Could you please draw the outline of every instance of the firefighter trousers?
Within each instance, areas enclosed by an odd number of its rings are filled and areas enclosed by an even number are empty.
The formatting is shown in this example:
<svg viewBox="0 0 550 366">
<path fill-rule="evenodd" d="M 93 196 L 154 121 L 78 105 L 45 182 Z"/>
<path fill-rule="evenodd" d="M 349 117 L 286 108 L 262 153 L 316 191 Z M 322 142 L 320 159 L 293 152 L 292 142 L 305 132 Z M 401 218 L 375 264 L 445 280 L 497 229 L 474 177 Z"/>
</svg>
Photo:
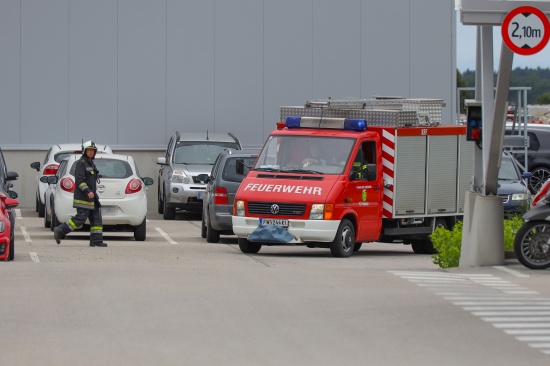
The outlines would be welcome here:
<svg viewBox="0 0 550 366">
<path fill-rule="evenodd" d="M 96 204 L 93 210 L 85 209 L 81 208 L 77 208 L 77 214 L 70 219 L 59 227 L 60 233 L 64 236 L 73 231 L 82 227 L 88 218 L 90 225 L 90 244 L 103 243 L 103 230 L 101 212 L 100 206 Z"/>
</svg>

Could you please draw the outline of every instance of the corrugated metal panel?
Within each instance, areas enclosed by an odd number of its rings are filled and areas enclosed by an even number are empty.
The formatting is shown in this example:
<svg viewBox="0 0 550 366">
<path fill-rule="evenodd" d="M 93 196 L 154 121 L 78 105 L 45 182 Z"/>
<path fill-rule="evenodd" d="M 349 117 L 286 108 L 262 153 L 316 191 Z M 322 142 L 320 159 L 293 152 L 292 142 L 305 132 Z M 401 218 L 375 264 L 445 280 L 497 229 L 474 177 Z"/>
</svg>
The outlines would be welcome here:
<svg viewBox="0 0 550 366">
<path fill-rule="evenodd" d="M 427 199 L 428 205 L 428 214 L 445 213 L 457 212 L 457 185 L 456 183 L 458 171 L 458 138 L 455 134 L 450 136 L 428 136 L 428 195 Z"/>
<path fill-rule="evenodd" d="M 394 185 L 395 189 L 395 197 L 394 199 L 396 216 L 400 215 L 421 214 L 425 214 L 425 203 L 426 193 L 425 189 L 426 183 L 426 158 L 425 158 L 427 138 L 424 136 L 403 136 L 396 138 L 396 159 Z"/>
<path fill-rule="evenodd" d="M 458 212 L 463 214 L 464 210 L 465 198 L 465 193 L 470 190 L 471 184 L 471 180 L 474 173 L 474 142 L 470 141 L 467 141 L 465 135 L 460 137 L 459 146 L 460 146 L 459 165 L 458 195 Z"/>
</svg>

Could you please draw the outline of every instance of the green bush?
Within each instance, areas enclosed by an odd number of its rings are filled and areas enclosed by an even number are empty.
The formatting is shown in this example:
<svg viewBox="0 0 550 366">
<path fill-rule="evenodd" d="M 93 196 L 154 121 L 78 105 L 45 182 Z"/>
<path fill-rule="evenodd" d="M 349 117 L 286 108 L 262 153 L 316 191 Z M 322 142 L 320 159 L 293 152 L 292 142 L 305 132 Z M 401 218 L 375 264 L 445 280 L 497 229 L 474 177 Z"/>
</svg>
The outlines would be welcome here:
<svg viewBox="0 0 550 366">
<path fill-rule="evenodd" d="M 450 230 L 442 228 L 438 228 L 429 236 L 437 252 L 438 253 L 432 255 L 433 263 L 439 265 L 440 268 L 444 268 L 457 267 L 459 264 L 463 225 L 461 220 Z M 514 215 L 504 220 L 504 246 L 505 250 L 513 250 L 513 244 L 515 235 L 523 223 L 523 221 L 519 215 Z"/>
</svg>

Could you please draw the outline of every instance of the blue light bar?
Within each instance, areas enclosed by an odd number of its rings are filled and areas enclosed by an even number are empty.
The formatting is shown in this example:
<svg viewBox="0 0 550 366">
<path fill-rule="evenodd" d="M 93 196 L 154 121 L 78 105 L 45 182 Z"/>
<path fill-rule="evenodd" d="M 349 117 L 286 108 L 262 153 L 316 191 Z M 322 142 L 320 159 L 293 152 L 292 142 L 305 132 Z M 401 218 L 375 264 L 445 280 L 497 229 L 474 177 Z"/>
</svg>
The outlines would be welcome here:
<svg viewBox="0 0 550 366">
<path fill-rule="evenodd" d="M 344 130 L 362 131 L 366 130 L 367 126 L 367 124 L 366 120 L 362 119 L 345 119 L 344 122 Z"/>
<path fill-rule="evenodd" d="M 286 118 L 286 127 L 289 128 L 299 128 L 300 126 L 301 117 L 297 117 L 291 116 Z"/>
</svg>

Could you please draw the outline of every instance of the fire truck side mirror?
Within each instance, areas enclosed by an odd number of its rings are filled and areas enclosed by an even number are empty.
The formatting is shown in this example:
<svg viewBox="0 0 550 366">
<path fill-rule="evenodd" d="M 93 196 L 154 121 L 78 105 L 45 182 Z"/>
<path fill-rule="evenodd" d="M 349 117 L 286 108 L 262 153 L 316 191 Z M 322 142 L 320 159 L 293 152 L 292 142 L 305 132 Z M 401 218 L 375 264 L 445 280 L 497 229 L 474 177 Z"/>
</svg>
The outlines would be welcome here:
<svg viewBox="0 0 550 366">
<path fill-rule="evenodd" d="M 236 173 L 239 175 L 244 175 L 244 159 L 240 158 L 239 157 L 236 161 Z"/>
<path fill-rule="evenodd" d="M 476 101 L 467 100 L 465 101 L 467 110 L 466 113 L 467 118 L 466 119 L 466 137 L 467 141 L 481 141 L 482 137 L 482 112 L 481 103 Z"/>
</svg>

